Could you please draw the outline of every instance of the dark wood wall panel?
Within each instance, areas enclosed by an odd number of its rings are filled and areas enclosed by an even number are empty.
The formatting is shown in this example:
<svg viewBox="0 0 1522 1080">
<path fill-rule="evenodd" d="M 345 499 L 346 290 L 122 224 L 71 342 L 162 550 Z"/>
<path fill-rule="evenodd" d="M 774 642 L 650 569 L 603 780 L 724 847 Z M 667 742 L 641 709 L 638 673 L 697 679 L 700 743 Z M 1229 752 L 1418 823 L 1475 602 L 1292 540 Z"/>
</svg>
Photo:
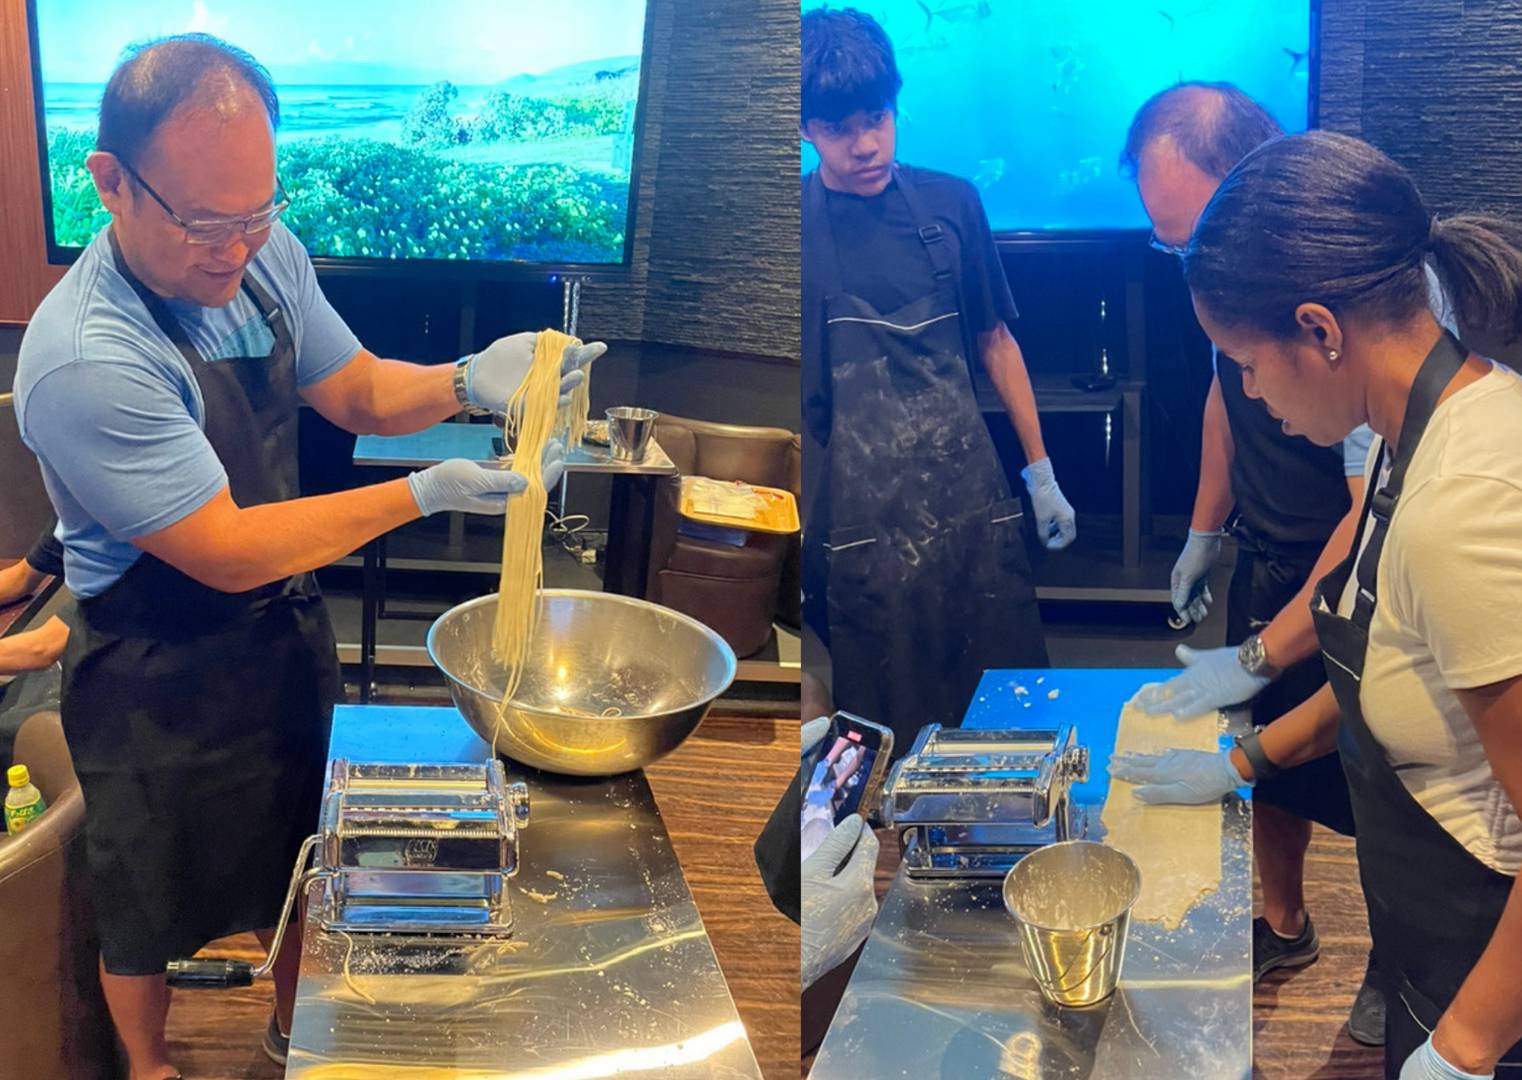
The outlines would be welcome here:
<svg viewBox="0 0 1522 1080">
<path fill-rule="evenodd" d="M 1324 0 L 1321 77 L 1322 125 L 1361 137 L 1377 146 L 1409 168 L 1432 209 L 1443 214 L 1482 208 L 1522 218 L 1522 37 L 1522 2 L 1513 0 Z"/>
<path fill-rule="evenodd" d="M 730 0 L 720 3 L 681 2 L 676 5 L 673 48 L 662 120 L 659 181 L 655 195 L 645 327 L 645 339 L 736 352 L 796 358 L 799 354 L 799 290 L 798 7 L 794 0 Z"/>
<path fill-rule="evenodd" d="M 25 0 L 0 0 L 0 322 L 23 322 L 29 319 L 38 302 L 62 275 L 62 269 L 46 265 L 31 83 Z"/>
</svg>

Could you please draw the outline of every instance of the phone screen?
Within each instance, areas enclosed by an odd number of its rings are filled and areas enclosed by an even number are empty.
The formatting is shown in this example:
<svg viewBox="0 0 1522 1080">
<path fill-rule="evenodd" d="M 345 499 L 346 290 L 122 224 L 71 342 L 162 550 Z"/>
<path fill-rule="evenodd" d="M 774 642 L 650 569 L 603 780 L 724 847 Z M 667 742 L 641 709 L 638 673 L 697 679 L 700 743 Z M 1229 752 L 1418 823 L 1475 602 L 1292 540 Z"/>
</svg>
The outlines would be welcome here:
<svg viewBox="0 0 1522 1080">
<path fill-rule="evenodd" d="M 837 714 L 806 768 L 807 784 L 803 796 L 801 818 L 802 857 L 806 859 L 833 828 L 852 814 L 872 809 L 863 800 L 876 796 L 869 789 L 875 776 L 878 757 L 883 751 L 881 733 L 872 726 L 853 724 L 850 718 Z"/>
</svg>

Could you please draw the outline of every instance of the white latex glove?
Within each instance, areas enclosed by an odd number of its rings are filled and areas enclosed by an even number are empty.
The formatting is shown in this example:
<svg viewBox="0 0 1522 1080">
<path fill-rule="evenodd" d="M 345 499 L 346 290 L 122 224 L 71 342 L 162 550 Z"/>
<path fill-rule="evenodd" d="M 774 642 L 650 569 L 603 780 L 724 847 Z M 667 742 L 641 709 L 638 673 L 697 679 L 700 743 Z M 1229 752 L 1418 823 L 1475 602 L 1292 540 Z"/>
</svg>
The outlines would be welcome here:
<svg viewBox="0 0 1522 1080">
<path fill-rule="evenodd" d="M 495 515 L 505 515 L 507 499 L 526 491 L 528 482 L 522 474 L 461 459 L 450 459 L 407 476 L 408 486 L 423 517 L 445 510 Z M 563 472 L 563 447 L 559 441 L 552 439 L 546 443 L 541 459 L 541 473 L 546 490 L 558 484 Z"/>
<path fill-rule="evenodd" d="M 1190 528 L 1185 545 L 1172 570 L 1171 577 L 1171 601 L 1179 617 L 1196 624 L 1204 621 L 1212 600 L 1207 578 L 1217 562 L 1222 544 L 1223 530 L 1205 532 Z"/>
<path fill-rule="evenodd" d="M 802 724 L 800 731 L 800 756 L 805 756 L 822 741 L 829 729 L 830 720 L 828 716 L 820 716 Z"/>
<path fill-rule="evenodd" d="M 801 863 L 801 985 L 804 990 L 847 958 L 866 939 L 878 909 L 872 882 L 879 849 L 878 839 L 860 816 L 854 813 L 832 831 L 813 854 Z M 834 871 L 855 844 L 855 851 L 838 875 Z"/>
<path fill-rule="evenodd" d="M 1474 1074 L 1463 1071 L 1446 1061 L 1434 1048 L 1430 1034 L 1428 1039 L 1406 1059 L 1399 1074 L 1400 1080 L 1492 1080 L 1496 1076 L 1494 1071 L 1483 1074 Z"/>
<path fill-rule="evenodd" d="M 1112 758 L 1108 771 L 1112 777 L 1139 785 L 1134 794 L 1140 801 L 1156 804 L 1202 805 L 1217 801 L 1236 789 L 1251 783 L 1240 776 L 1226 751 L 1207 751 L 1176 749 L 1162 752 L 1122 754 Z"/>
<path fill-rule="evenodd" d="M 537 340 L 537 333 L 525 332 L 498 338 L 483 350 L 468 357 L 465 378 L 466 395 L 474 405 L 500 415 L 531 369 Z M 561 366 L 560 403 L 566 405 L 572 392 L 586 377 L 586 368 L 606 351 L 606 345 L 598 341 L 580 345 L 568 345 L 564 351 Z"/>
<path fill-rule="evenodd" d="M 1180 643 L 1174 652 L 1186 670 L 1167 681 L 1145 687 L 1134 697 L 1135 704 L 1143 711 L 1154 714 L 1170 713 L 1177 718 L 1186 719 L 1248 701 L 1271 682 L 1269 678 L 1248 672 L 1241 664 L 1235 647 L 1196 650 Z"/>
<path fill-rule="evenodd" d="M 1076 518 L 1073 508 L 1063 495 L 1056 481 L 1049 456 L 1032 463 L 1020 471 L 1031 497 L 1038 538 L 1048 549 L 1056 550 L 1067 547 L 1076 537 Z"/>
</svg>

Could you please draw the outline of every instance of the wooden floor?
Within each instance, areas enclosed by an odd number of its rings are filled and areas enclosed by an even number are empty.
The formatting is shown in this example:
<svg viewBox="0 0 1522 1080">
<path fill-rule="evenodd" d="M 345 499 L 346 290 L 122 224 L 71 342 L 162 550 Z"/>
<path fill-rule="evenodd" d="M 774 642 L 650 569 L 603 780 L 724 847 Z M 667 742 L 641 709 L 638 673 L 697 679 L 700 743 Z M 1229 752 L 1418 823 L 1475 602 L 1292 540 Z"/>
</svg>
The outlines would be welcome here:
<svg viewBox="0 0 1522 1080">
<path fill-rule="evenodd" d="M 1364 904 L 1357 876 L 1352 841 L 1316 826 L 1307 863 L 1307 903 L 1321 940 L 1321 956 L 1316 963 L 1296 971 L 1272 973 L 1254 989 L 1254 1080 L 1379 1080 L 1383 1075 L 1383 1051 L 1360 1046 L 1346 1035 L 1345 1019 L 1364 972 L 1369 944 Z M 879 898 L 887 891 L 897 867 L 896 842 L 888 830 L 878 832 L 882 844 L 876 881 Z M 807 1076 L 812 1057 L 802 1062 L 801 1076 Z"/>
<path fill-rule="evenodd" d="M 798 1054 L 798 927 L 774 909 L 755 868 L 751 847 L 782 792 L 797 774 L 798 721 L 711 716 L 675 755 L 645 770 L 675 849 L 763 1071 L 768 1078 L 791 1075 Z M 190 1080 L 240 1080 L 281 1077 L 283 1071 L 265 1057 L 258 1046 L 270 1014 L 272 996 L 266 986 L 233 991 L 176 992 L 167 1030 L 174 1062 Z M 217 942 L 205 953 L 256 959 L 252 934 Z"/>
<path fill-rule="evenodd" d="M 1271 973 L 1256 988 L 1254 998 L 1254 1077 L 1264 1080 L 1379 1080 L 1383 1075 L 1383 1052 L 1354 1043 L 1343 1026 L 1366 967 L 1369 942 L 1364 902 L 1358 880 L 1352 841 L 1316 826 L 1306 868 L 1307 905 L 1322 944 L 1320 960 L 1298 971 Z"/>
</svg>

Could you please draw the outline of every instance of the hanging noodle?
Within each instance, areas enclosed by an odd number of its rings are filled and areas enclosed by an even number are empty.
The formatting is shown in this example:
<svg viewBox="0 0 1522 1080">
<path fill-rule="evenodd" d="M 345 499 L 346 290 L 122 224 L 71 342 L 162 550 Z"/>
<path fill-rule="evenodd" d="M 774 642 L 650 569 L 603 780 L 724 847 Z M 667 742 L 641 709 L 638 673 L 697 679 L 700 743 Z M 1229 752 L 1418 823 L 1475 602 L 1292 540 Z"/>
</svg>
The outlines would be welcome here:
<svg viewBox="0 0 1522 1080">
<path fill-rule="evenodd" d="M 508 500 L 493 642 L 493 657 L 504 666 L 506 677 L 498 713 L 498 729 L 522 678 L 529 642 L 540 611 L 539 592 L 542 585 L 542 529 L 548 497 L 541 475 L 541 452 L 557 428 L 575 426 L 557 415 L 562 356 L 566 346 L 580 342 L 552 329 L 539 332 L 531 370 L 507 405 L 507 431 L 516 437 L 512 468 L 529 481 L 524 493 Z M 561 412 L 572 412 L 574 404 Z M 586 415 L 582 407 L 582 427 Z"/>
<path fill-rule="evenodd" d="M 590 406 L 590 370 L 584 370 L 582 382 L 572 391 L 570 404 L 560 411 L 560 419 L 557 423 L 557 431 L 564 436 L 566 448 L 571 449 L 582 444 L 587 428 L 587 419 Z"/>
</svg>

